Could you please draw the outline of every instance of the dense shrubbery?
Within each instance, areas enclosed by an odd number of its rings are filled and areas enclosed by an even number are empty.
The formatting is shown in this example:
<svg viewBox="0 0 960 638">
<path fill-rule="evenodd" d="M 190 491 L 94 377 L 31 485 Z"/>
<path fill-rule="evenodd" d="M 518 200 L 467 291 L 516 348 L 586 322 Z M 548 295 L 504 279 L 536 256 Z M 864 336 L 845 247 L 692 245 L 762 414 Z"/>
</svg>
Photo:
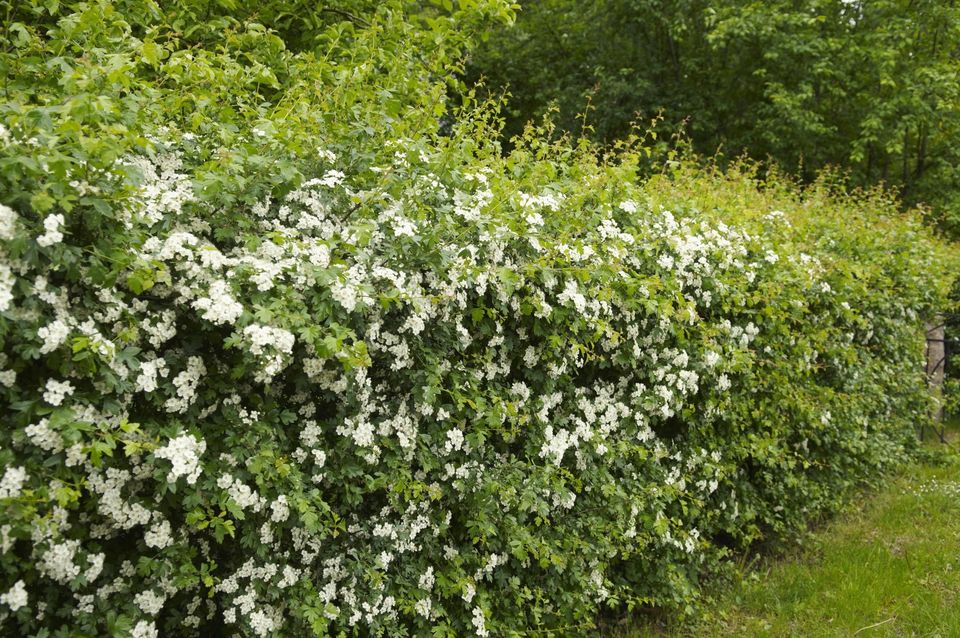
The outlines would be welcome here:
<svg viewBox="0 0 960 638">
<path fill-rule="evenodd" d="M 837 199 L 824 182 L 802 193 L 774 180 L 759 184 L 747 170 L 710 175 L 675 164 L 655 180 L 637 180 L 644 149 L 630 143 L 602 156 L 590 147 L 542 143 L 535 129 L 507 156 L 500 155 L 487 111 L 466 109 L 441 136 L 445 70 L 471 36 L 471 24 L 508 10 L 494 1 L 405 18 L 394 4 L 328 26 L 304 16 L 293 51 L 268 28 L 209 12 L 191 28 L 189 1 L 167 10 L 135 0 L 26 15 L 6 30 L 3 62 L 10 100 L 1 107 L 0 336 L 5 429 L 1 432 L 0 621 L 5 632 L 48 635 L 333 634 L 510 635 L 538 628 L 577 634 L 604 608 L 648 604 L 683 609 L 697 598 L 697 578 L 733 549 L 792 528 L 838 503 L 847 489 L 903 459 L 930 404 L 922 372 L 922 319 L 944 304 L 946 256 L 915 218 L 898 215 L 881 193 Z"/>
</svg>

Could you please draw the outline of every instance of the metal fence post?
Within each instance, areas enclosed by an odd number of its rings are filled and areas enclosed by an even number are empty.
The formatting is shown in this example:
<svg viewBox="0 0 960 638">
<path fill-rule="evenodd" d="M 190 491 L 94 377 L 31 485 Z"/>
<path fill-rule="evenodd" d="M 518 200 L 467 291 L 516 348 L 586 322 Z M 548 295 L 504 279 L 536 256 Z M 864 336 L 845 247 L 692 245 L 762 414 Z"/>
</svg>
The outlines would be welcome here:
<svg viewBox="0 0 960 638">
<path fill-rule="evenodd" d="M 926 372 L 931 391 L 936 400 L 936 407 L 933 415 L 934 429 L 940 440 L 944 442 L 944 420 L 943 389 L 945 374 L 945 321 L 943 317 L 938 317 L 926 325 Z M 939 431 L 936 424 L 940 424 Z"/>
</svg>

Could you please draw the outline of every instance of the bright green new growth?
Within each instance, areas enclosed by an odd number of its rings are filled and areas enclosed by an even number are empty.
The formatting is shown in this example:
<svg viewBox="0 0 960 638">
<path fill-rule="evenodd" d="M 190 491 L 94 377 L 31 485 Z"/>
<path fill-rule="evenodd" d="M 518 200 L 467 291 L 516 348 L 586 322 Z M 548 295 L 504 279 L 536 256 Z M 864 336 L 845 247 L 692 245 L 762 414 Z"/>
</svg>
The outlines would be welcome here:
<svg viewBox="0 0 960 638">
<path fill-rule="evenodd" d="M 454 113 L 446 103 L 448 73 L 486 19 L 510 19 L 510 7 L 494 0 L 428 8 L 395 4 L 331 12 L 283 12 L 281 3 L 103 2 L 68 8 L 40 2 L 15 5 L 0 58 L 9 100 L 0 109 L 0 347 L 0 396 L 9 408 L 1 434 L 0 627 L 27 635 L 288 635 L 520 635 L 532 630 L 583 633 L 602 609 L 649 605 L 692 610 L 700 578 L 732 551 L 771 534 L 786 534 L 907 456 L 930 402 L 922 372 L 922 322 L 945 305 L 951 254 L 911 215 L 901 215 L 883 193 L 838 197 L 824 181 L 802 192 L 772 177 L 761 183 L 745 168 L 717 175 L 670 161 L 662 176 L 639 178 L 649 153 L 635 140 L 603 155 L 589 144 L 547 143 L 533 128 L 509 155 L 499 153 L 491 110 L 470 104 Z"/>
</svg>

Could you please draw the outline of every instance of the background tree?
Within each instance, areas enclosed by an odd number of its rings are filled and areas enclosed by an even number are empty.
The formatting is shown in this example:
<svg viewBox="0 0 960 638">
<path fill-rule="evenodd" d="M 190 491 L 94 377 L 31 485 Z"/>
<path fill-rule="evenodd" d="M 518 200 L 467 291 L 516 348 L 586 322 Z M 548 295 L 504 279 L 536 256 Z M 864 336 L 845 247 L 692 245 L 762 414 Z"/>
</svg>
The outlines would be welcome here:
<svg viewBox="0 0 960 638">
<path fill-rule="evenodd" d="M 604 142 L 625 136 L 638 116 L 642 122 L 662 112 L 667 133 L 683 128 L 699 152 L 769 158 L 807 181 L 827 165 L 844 166 L 854 187 L 884 183 L 899 189 L 905 205 L 930 204 L 934 218 L 949 232 L 960 233 L 960 154 L 953 143 L 960 130 L 958 91 L 960 12 L 954 2 L 889 0 L 866 2 L 835 0 L 779 0 L 760 2 L 744 0 L 621 0 L 603 1 L 541 0 L 525 3 L 515 26 L 498 31 L 471 57 L 467 79 L 485 77 L 490 91 L 510 90 L 505 135 L 509 138 L 553 105 L 558 107 L 556 118 L 560 131 L 584 132 Z"/>
</svg>

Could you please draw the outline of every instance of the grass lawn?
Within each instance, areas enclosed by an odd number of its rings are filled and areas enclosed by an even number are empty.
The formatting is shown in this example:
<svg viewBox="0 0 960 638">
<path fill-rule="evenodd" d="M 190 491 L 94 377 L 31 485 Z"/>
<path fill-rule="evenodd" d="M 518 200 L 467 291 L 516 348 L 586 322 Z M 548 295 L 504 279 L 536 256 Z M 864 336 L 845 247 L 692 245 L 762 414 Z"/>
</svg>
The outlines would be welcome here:
<svg viewBox="0 0 960 638">
<path fill-rule="evenodd" d="M 754 563 L 742 566 L 733 582 L 717 583 L 702 619 L 687 627 L 664 627 L 645 621 L 611 632 L 619 638 L 646 638 L 672 636 L 870 637 L 887 636 L 960 637 L 960 455 L 952 452 L 941 461 L 911 465 L 881 490 L 864 496 L 860 502 L 814 533 L 798 548 L 780 558 L 755 559 Z"/>
</svg>

